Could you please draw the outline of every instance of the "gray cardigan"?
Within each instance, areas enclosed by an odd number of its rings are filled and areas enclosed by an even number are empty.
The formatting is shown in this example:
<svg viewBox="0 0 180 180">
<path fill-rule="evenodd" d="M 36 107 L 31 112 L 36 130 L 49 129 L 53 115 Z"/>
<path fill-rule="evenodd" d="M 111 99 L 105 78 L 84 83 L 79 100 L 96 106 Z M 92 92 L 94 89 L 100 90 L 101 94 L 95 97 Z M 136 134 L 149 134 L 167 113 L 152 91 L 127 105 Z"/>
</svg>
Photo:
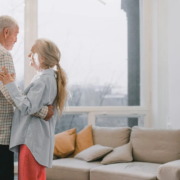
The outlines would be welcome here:
<svg viewBox="0 0 180 180">
<path fill-rule="evenodd" d="M 46 69 L 48 70 L 43 70 L 41 74 L 37 74 L 34 78 L 29 86 L 25 90 L 23 96 L 13 81 L 5 86 L 10 94 L 11 97 L 15 103 L 17 107 L 14 113 L 11 130 L 10 146 L 10 150 L 14 152 L 19 152 L 19 145 L 23 144 L 27 145 L 37 162 L 42 165 L 48 167 L 52 167 L 52 163 L 55 138 L 54 140 L 55 130 L 55 126 L 57 118 L 57 113 L 55 109 L 53 117 L 48 121 L 42 119 L 31 115 L 38 111 L 45 105 L 53 104 L 57 93 L 57 87 L 56 74 L 53 69 Z"/>
</svg>

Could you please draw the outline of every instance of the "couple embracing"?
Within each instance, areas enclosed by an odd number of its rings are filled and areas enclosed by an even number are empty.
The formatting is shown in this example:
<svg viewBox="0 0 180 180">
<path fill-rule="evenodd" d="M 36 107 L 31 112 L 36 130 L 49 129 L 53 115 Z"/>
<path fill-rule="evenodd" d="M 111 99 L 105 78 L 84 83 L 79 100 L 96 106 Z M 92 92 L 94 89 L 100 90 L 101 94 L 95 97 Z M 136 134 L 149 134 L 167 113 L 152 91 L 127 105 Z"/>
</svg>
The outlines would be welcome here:
<svg viewBox="0 0 180 180">
<path fill-rule="evenodd" d="M 17 41 L 17 36 L 19 32 L 18 22 L 10 16 L 0 16 L 0 180 L 14 180 L 14 159 L 13 152 L 19 153 L 18 174 L 18 180 L 46 180 L 45 167 L 52 167 L 52 163 L 54 147 L 54 142 L 55 126 L 58 114 L 62 114 L 63 109 L 67 96 L 67 92 L 66 88 L 67 82 L 66 74 L 59 64 L 60 60 L 61 54 L 57 46 L 52 41 L 45 39 L 37 39 L 30 52 L 29 57 L 31 66 L 35 68 L 37 72 L 30 84 L 23 93 L 15 83 L 15 72 L 12 57 L 9 52 Z"/>
</svg>

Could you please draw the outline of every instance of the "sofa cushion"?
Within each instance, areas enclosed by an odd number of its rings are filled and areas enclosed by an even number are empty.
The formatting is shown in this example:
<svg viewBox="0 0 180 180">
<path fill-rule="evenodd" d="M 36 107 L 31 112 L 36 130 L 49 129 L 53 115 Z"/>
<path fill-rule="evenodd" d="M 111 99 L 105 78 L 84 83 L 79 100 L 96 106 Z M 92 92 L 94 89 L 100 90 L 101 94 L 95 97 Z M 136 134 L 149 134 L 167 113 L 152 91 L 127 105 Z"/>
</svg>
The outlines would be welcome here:
<svg viewBox="0 0 180 180">
<path fill-rule="evenodd" d="M 132 147 L 131 143 L 126 144 L 124 145 L 113 149 L 113 151 L 105 156 L 101 162 L 101 164 L 111 164 L 118 163 L 127 162 L 131 162 L 133 160 L 132 153 Z"/>
<path fill-rule="evenodd" d="M 171 161 L 173 162 L 166 163 L 160 166 L 159 165 L 158 172 L 158 176 L 157 174 L 158 180 L 179 180 L 180 178 L 180 160 L 175 160 L 177 161 Z"/>
<path fill-rule="evenodd" d="M 76 135 L 75 150 L 73 154 L 69 156 L 72 157 L 73 157 L 80 152 L 92 146 L 93 146 L 92 128 L 92 125 L 91 125 L 87 127 L 81 131 L 77 134 Z"/>
<path fill-rule="evenodd" d="M 179 141 L 180 135 L 180 130 L 164 130 L 148 128 L 133 127 L 131 135 L 131 141 L 133 148 L 133 157 L 135 161 L 147 162 L 158 163 L 167 163 L 167 162 L 176 160 L 180 159 L 180 139 Z"/>
<path fill-rule="evenodd" d="M 93 126 L 93 138 L 94 144 L 99 144 L 103 146 L 113 147 L 114 148 L 120 146 L 121 146 L 128 143 L 130 138 L 131 129 L 127 127 L 118 127 L 114 128 L 110 127 L 103 127 Z"/>
<path fill-rule="evenodd" d="M 76 132 L 76 128 L 74 128 L 69 130 L 68 130 L 61 133 L 55 135 L 55 139 L 54 154 L 55 156 L 63 158 L 68 156 L 69 155 L 74 152 L 75 148 L 75 144 Z"/>
<path fill-rule="evenodd" d="M 46 168 L 46 176 L 47 180 L 91 180 L 89 179 L 90 173 L 90 169 L 101 165 L 100 162 L 92 162 L 88 163 L 88 162 L 73 158 L 67 158 L 63 159 L 53 160 L 53 167 L 51 168 Z"/>
<path fill-rule="evenodd" d="M 123 163 L 108 165 L 97 167 L 91 169 L 90 174 L 90 180 L 157 180 L 157 176 L 158 166 L 159 168 L 160 164 L 147 163 L 137 162 L 134 162 L 130 163 Z"/>
<path fill-rule="evenodd" d="M 89 162 L 92 161 L 96 160 L 104 156 L 108 153 L 112 151 L 113 149 L 113 148 L 105 146 L 97 145 L 93 145 L 95 146 L 92 146 L 89 148 L 81 152 L 75 156 L 75 158 L 84 160 Z"/>
</svg>

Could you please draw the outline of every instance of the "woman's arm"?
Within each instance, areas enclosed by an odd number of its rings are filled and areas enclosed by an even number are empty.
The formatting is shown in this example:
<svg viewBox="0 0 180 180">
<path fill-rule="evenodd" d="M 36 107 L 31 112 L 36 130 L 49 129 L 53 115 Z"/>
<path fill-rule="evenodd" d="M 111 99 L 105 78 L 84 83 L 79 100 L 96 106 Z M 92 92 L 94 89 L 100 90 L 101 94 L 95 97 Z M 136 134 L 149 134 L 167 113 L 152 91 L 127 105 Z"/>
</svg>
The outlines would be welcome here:
<svg viewBox="0 0 180 180">
<path fill-rule="evenodd" d="M 48 106 L 43 106 L 42 109 L 34 114 L 31 115 L 34 116 L 42 118 L 40 119 L 45 119 L 46 115 L 47 117 L 48 110 Z M 9 93 L 5 87 L 6 94 L 8 94 L 9 96 L 8 97 L 13 103 L 16 108 L 16 106 L 14 102 L 11 98 L 11 96 L 9 94 Z M 24 93 L 19 86 L 17 86 L 19 91 L 20 91 L 22 95 L 26 95 Z"/>
<path fill-rule="evenodd" d="M 7 73 L 9 72 L 10 73 L 15 73 L 15 72 L 12 59 L 11 55 L 7 53 L 8 54 L 5 54 L 1 56 L 0 57 L 0 66 L 4 66 L 3 71 L 4 69 L 5 73 L 2 73 L 0 72 L 1 73 L 1 77 L 0 77 L 1 79 L 2 78 L 2 74 L 5 76 L 10 78 L 9 80 L 8 78 L 8 82 L 11 82 L 15 80 L 14 76 L 9 77 L 11 75 Z M 4 79 L 3 82 L 1 81 L 2 79 L 0 81 L 0 89 L 1 93 L 2 93 L 9 103 L 16 107 L 17 107 L 15 103 L 11 97 L 7 89 L 3 84 L 4 83 L 5 85 Z M 35 114 L 31 114 L 32 116 L 36 116 L 42 118 L 40 119 L 45 119 L 48 113 L 48 106 L 43 106 L 39 111 L 34 113 Z M 23 92 L 21 91 L 19 87 L 18 88 L 19 92 L 23 95 Z"/>
<path fill-rule="evenodd" d="M 14 82 L 9 83 L 5 85 L 6 88 L 14 102 L 16 106 L 21 112 L 24 115 L 30 115 L 34 114 L 40 110 L 43 106 L 43 96 L 45 88 L 45 84 L 41 81 L 39 81 L 30 89 L 27 95 L 25 95 L 21 94 L 16 85 Z"/>
<path fill-rule="evenodd" d="M 0 84 L 0 90 L 4 96 L 8 101 L 10 103 L 17 108 L 18 108 L 11 97 L 7 89 L 7 87 L 6 89 L 3 85 L 2 88 Z M 33 114 L 30 115 L 34 116 L 42 118 L 40 119 L 45 119 L 46 115 L 47 117 L 48 111 L 48 106 L 43 106 L 41 110 Z M 21 91 L 19 87 L 17 87 L 19 91 L 20 91 L 23 96 L 25 94 Z"/>
</svg>

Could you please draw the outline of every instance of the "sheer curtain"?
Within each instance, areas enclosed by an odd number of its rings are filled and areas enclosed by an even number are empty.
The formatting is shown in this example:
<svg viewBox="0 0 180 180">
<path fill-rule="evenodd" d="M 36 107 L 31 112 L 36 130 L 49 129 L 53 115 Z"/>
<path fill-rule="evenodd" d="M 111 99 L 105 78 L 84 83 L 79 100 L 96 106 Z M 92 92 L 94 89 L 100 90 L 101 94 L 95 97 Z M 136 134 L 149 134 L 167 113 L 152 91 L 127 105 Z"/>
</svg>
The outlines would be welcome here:
<svg viewBox="0 0 180 180">
<path fill-rule="evenodd" d="M 168 38 L 168 0 L 153 0 L 145 1 L 147 0 L 142 0 L 142 9 L 143 25 L 142 29 L 143 35 L 142 41 L 143 41 L 142 59 L 147 58 L 149 59 L 149 66 L 146 70 L 150 71 L 149 81 L 151 82 L 150 89 L 150 112 L 151 126 L 159 128 L 165 128 L 169 125 L 170 127 L 169 112 L 169 96 L 168 92 L 169 84 L 168 79 L 169 75 L 168 68 Z"/>
</svg>

